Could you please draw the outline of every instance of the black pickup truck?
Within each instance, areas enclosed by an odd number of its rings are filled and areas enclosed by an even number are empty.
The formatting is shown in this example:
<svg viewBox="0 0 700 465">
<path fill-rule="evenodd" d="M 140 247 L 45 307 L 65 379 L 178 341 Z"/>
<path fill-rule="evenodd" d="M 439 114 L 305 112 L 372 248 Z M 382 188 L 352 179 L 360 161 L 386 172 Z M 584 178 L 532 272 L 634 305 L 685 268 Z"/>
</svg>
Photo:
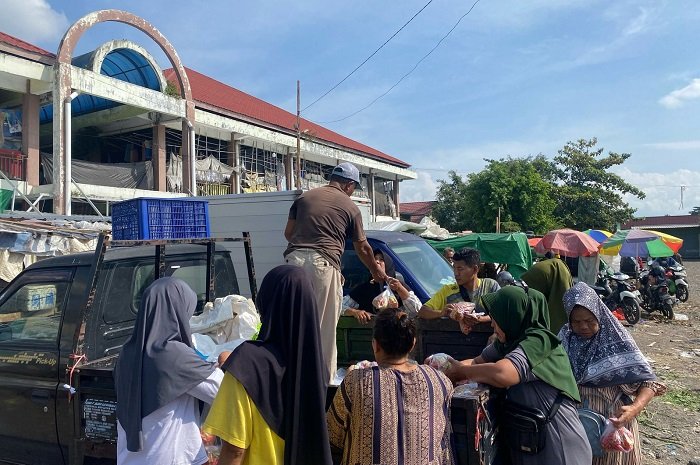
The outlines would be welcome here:
<svg viewBox="0 0 700 465">
<path fill-rule="evenodd" d="M 46 259 L 29 266 L 0 293 L 0 463 L 25 464 L 74 464 L 103 463 L 99 456 L 114 458 L 114 444 L 103 447 L 85 437 L 83 416 L 93 414 L 105 423 L 116 420 L 104 405 L 81 405 L 80 367 L 93 361 L 113 359 L 131 333 L 143 290 L 159 275 L 178 277 L 188 282 L 198 295 L 201 306 L 208 298 L 240 293 L 230 253 L 210 244 L 174 244 L 122 248 L 116 247 L 94 253 L 84 253 Z"/>
<path fill-rule="evenodd" d="M 102 253 L 86 253 L 47 259 L 28 267 L 0 293 L 0 464 L 32 464 L 107 465 L 116 463 L 116 398 L 114 389 L 113 370 L 119 350 L 131 333 L 143 290 L 158 276 L 175 276 L 187 281 L 197 293 L 201 306 L 210 298 L 240 293 L 230 254 L 210 243 L 206 246 L 176 244 L 165 247 L 111 248 Z M 453 399 L 452 420 L 458 465 L 490 464 L 493 459 L 494 430 L 486 413 L 488 394 L 469 399 Z M 460 358 L 478 355 L 491 331 L 486 325 L 464 337 L 455 321 L 443 319 L 420 322 L 419 339 L 415 357 L 420 360 L 431 353 L 443 351 Z M 339 362 L 343 364 L 371 358 L 371 325 L 360 325 L 352 317 L 342 317 L 338 327 Z M 255 277 L 250 249 L 247 241 L 248 280 L 251 284 L 251 294 L 255 295 Z M 335 390 L 332 386 L 329 390 L 331 397 Z"/>
</svg>

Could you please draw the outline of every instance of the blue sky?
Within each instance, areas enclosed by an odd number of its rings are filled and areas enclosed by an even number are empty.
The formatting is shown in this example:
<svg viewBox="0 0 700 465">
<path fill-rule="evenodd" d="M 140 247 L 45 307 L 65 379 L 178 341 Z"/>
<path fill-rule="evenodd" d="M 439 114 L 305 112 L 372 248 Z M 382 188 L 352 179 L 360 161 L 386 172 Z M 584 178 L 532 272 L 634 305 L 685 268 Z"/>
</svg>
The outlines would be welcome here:
<svg viewBox="0 0 700 465">
<path fill-rule="evenodd" d="M 647 193 L 645 201 L 629 199 L 640 215 L 684 214 L 700 203 L 700 5 L 696 1 L 481 0 L 439 48 L 389 94 L 356 116 L 325 126 L 413 164 L 419 180 L 402 183 L 401 201 L 431 200 L 437 183 L 451 168 L 462 174 L 481 170 L 484 158 L 544 154 L 551 158 L 569 140 L 596 137 L 606 150 L 633 154 L 617 172 Z M 429 0 L 327 2 L 319 0 L 284 2 L 271 0 L 199 1 L 4 0 L 0 29 L 55 52 L 65 28 L 82 15 L 101 8 L 120 8 L 144 17 L 168 37 L 187 66 L 293 112 L 296 80 L 301 80 L 303 107 L 348 74 Z M 436 44 L 473 3 L 435 0 L 356 74 L 303 114 L 316 122 L 336 120 L 354 112 L 388 89 Z M 146 36 L 121 24 L 102 24 L 85 34 L 78 51 L 87 52 L 110 38 L 131 38 L 153 51 Z M 681 185 L 686 186 L 681 209 Z"/>
</svg>

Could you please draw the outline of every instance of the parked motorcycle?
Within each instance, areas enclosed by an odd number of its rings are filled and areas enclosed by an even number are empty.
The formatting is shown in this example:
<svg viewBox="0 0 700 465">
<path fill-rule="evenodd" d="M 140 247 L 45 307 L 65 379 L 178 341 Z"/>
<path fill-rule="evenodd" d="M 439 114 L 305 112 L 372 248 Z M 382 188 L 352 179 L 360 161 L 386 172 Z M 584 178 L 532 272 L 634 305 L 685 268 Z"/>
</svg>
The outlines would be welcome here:
<svg viewBox="0 0 700 465">
<path fill-rule="evenodd" d="M 642 287 L 642 307 L 649 311 L 660 310 L 663 315 L 668 319 L 674 319 L 674 314 L 673 307 L 677 301 L 669 292 L 668 279 L 660 279 L 652 277 L 648 268 L 640 272 L 640 283 Z"/>
<path fill-rule="evenodd" d="M 682 302 L 686 302 L 689 297 L 689 288 L 687 280 L 687 273 L 682 265 L 676 265 L 666 268 L 665 271 L 669 288 L 669 293 Z"/>
<path fill-rule="evenodd" d="M 640 320 L 640 309 L 641 295 L 634 285 L 629 282 L 630 276 L 623 273 L 606 274 L 600 273 L 598 279 L 594 288 L 608 308 L 612 311 L 619 310 L 624 316 L 628 323 L 635 324 Z"/>
</svg>

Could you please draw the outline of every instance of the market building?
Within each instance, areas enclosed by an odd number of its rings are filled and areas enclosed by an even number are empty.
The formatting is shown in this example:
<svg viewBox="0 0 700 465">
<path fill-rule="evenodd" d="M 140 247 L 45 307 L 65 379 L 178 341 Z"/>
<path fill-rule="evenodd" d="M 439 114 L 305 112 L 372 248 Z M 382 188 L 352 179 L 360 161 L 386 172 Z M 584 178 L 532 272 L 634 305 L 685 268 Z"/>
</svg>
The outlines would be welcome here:
<svg viewBox="0 0 700 465">
<path fill-rule="evenodd" d="M 5 210 L 21 210 L 69 215 L 109 215 L 111 203 L 136 197 L 162 197 L 231 194 L 313 188 L 324 184 L 334 165 L 349 160 L 360 168 L 364 190 L 357 190 L 355 201 L 366 206 L 372 219 L 399 218 L 399 182 L 417 177 L 410 164 L 302 118 L 297 130 L 298 116 L 186 67 L 169 41 L 151 23 L 128 12 L 102 9 L 78 20 L 67 30 L 55 54 L 0 32 L 0 207 Z M 164 70 L 142 44 L 124 40 L 110 40 L 89 53 L 76 56 L 75 49 L 85 31 L 102 22 L 118 22 L 146 33 L 162 50 L 170 63 Z"/>
</svg>

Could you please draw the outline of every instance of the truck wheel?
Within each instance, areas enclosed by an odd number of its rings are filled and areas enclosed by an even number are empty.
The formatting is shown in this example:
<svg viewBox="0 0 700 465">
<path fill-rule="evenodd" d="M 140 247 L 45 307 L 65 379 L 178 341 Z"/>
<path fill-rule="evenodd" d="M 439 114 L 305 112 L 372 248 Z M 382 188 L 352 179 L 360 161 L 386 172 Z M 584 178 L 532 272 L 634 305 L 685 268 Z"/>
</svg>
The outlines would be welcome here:
<svg viewBox="0 0 700 465">
<path fill-rule="evenodd" d="M 641 309 L 638 302 L 634 299 L 630 297 L 625 297 L 622 302 L 622 307 L 625 318 L 629 324 L 633 325 L 639 322 Z"/>
<path fill-rule="evenodd" d="M 665 317 L 670 320 L 674 320 L 674 313 L 672 303 L 670 299 L 668 299 L 663 302 L 662 308 L 662 312 Z"/>
<path fill-rule="evenodd" d="M 688 300 L 689 296 L 689 290 L 687 286 L 686 286 L 681 285 L 677 287 L 676 296 L 681 302 L 685 302 Z"/>
</svg>

